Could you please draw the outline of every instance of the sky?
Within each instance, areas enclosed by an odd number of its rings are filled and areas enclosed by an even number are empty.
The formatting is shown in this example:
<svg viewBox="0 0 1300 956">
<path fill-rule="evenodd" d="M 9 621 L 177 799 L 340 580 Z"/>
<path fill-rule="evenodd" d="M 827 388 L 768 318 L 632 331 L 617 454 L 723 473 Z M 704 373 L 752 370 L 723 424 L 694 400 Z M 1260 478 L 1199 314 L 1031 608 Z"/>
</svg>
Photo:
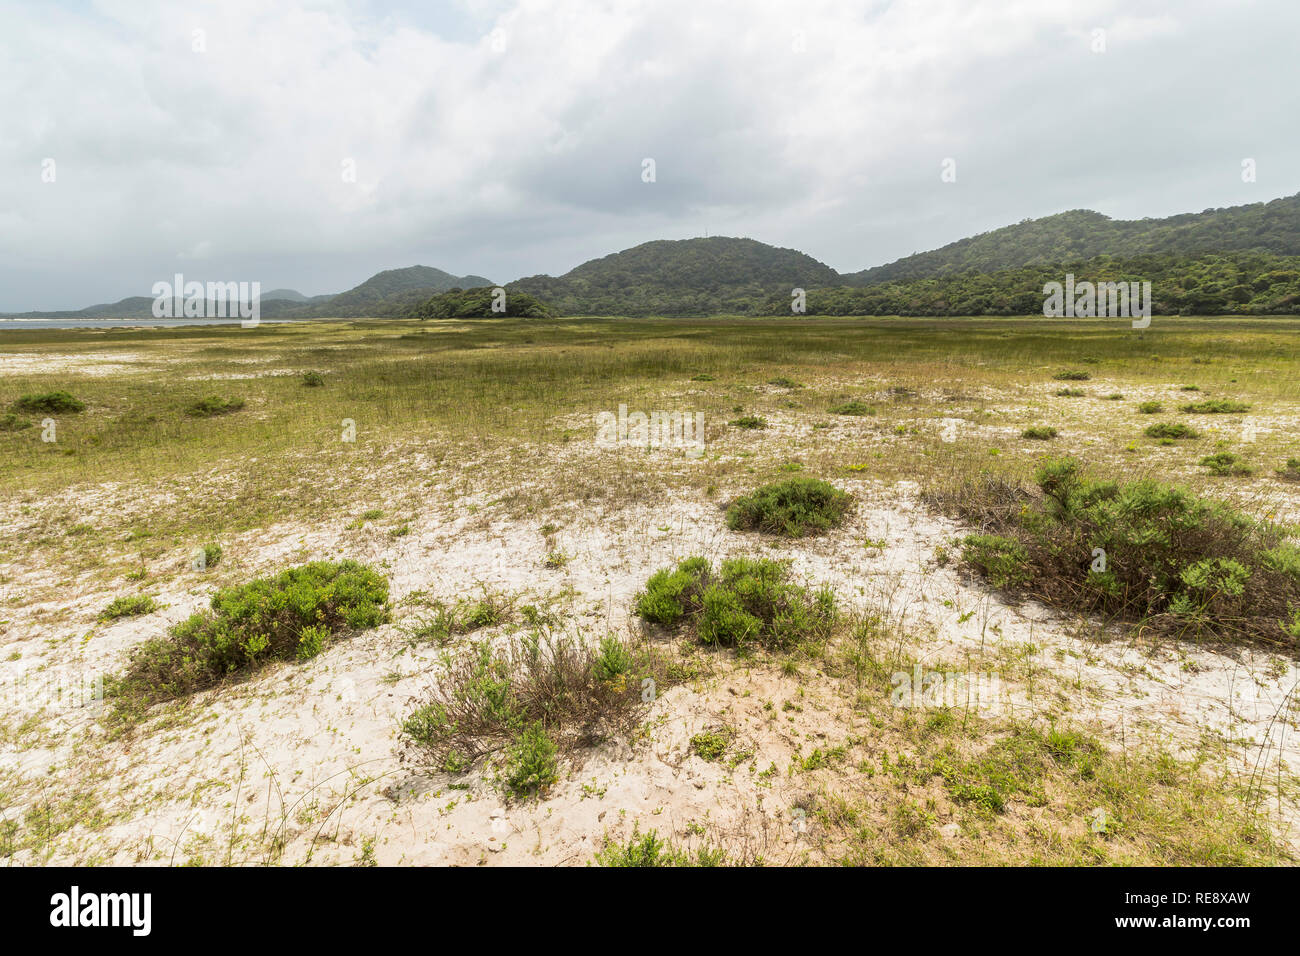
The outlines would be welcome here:
<svg viewBox="0 0 1300 956">
<path fill-rule="evenodd" d="M 1025 219 L 1086 207 L 1126 220 L 1262 201 L 1300 192 L 1300 4 L 1293 0 L 899 0 L 588 0 L 449 0 L 423 3 L 374 0 L 0 0 L 0 311 L 72 309 L 144 294 L 159 280 L 255 281 L 312 295 L 346 290 L 379 270 L 420 264 L 504 282 L 539 273 L 560 274 L 581 263 L 650 240 L 729 234 L 799 249 L 844 272 L 858 270 Z"/>
</svg>

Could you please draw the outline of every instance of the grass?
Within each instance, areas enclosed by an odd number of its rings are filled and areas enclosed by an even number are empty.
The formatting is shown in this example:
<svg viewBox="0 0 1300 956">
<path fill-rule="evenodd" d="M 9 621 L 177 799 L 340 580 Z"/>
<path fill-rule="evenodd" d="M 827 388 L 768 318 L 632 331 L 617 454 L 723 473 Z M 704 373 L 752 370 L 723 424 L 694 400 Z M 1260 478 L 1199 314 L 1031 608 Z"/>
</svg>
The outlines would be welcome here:
<svg viewBox="0 0 1300 956">
<path fill-rule="evenodd" d="M 828 411 L 833 414 L 848 416 L 871 416 L 876 414 L 876 409 L 860 401 L 854 400 L 831 406 Z"/>
<path fill-rule="evenodd" d="M 23 418 L 11 412 L 7 412 L 0 416 L 0 432 L 13 432 L 32 427 L 33 423 L 29 420 Z"/>
<path fill-rule="evenodd" d="M 1021 437 L 1025 439 L 1038 440 L 1049 440 L 1058 437 L 1059 432 L 1055 427 L 1049 426 L 1031 426 L 1022 432 Z"/>
<path fill-rule="evenodd" d="M 1209 469 L 1210 473 L 1219 476 L 1248 476 L 1253 474 L 1253 469 L 1243 463 L 1241 458 L 1237 454 L 1223 451 L 1202 458 L 1199 463 Z"/>
<path fill-rule="evenodd" d="M 623 843 L 609 842 L 597 853 L 594 862 L 601 867 L 635 868 L 670 867 L 714 867 L 730 865 L 723 850 L 704 846 L 692 852 L 659 837 L 656 829 L 642 835 L 637 824 L 630 839 Z"/>
<path fill-rule="evenodd" d="M 308 371 L 302 374 L 302 383 L 304 387 L 322 387 L 326 384 L 324 378 L 319 372 L 313 371 Z"/>
<path fill-rule="evenodd" d="M 748 495 L 739 497 L 728 506 L 726 513 L 727 526 L 734 530 L 752 530 L 794 538 L 821 534 L 840 524 L 853 505 L 852 496 L 822 480 L 808 477 L 793 477 L 763 486 Z"/>
<path fill-rule="evenodd" d="M 1077 381 L 1089 380 L 1091 376 L 1089 372 L 1083 370 L 1073 369 L 1068 369 L 1057 372 L 1053 376 L 1054 380 Z"/>
<path fill-rule="evenodd" d="M 1142 402 L 1138 406 L 1138 411 L 1143 414 L 1156 414 L 1164 412 L 1164 405 L 1158 401 L 1151 400 Z"/>
<path fill-rule="evenodd" d="M 1250 411 L 1251 405 L 1237 401 L 1221 399 L 1210 399 L 1200 402 L 1183 405 L 1181 410 L 1185 413 L 1203 414 L 1244 413 Z"/>
<path fill-rule="evenodd" d="M 138 716 L 158 702 L 183 697 L 215 686 L 232 677 L 249 674 L 274 661 L 310 660 L 343 632 L 371 628 L 388 621 L 388 583 L 380 574 L 353 561 L 310 563 L 241 585 L 219 590 L 212 596 L 210 607 L 173 626 L 167 635 L 149 639 L 133 650 L 126 672 L 106 685 L 105 696 L 114 699 L 119 716 Z"/>
<path fill-rule="evenodd" d="M 767 427 L 768 423 L 766 418 L 760 416 L 751 415 L 744 416 L 731 420 L 728 424 L 732 427 L 749 430 L 763 429 Z"/>
<path fill-rule="evenodd" d="M 193 417 L 215 417 L 233 413 L 242 409 L 245 404 L 244 400 L 217 396 L 210 396 L 201 399 L 187 406 L 186 413 Z"/>
<path fill-rule="evenodd" d="M 1160 439 L 1195 439 L 1200 437 L 1200 433 L 1188 425 L 1181 423 L 1160 422 L 1149 426 L 1144 430 L 1144 434 L 1148 437 Z"/>
<path fill-rule="evenodd" d="M 672 628 L 683 624 L 695 640 L 704 645 L 733 647 L 757 644 L 772 649 L 787 650 L 828 639 L 837 617 L 834 595 L 826 587 L 816 590 L 791 582 L 788 563 L 767 559 L 735 558 L 723 561 L 717 570 L 704 557 L 691 557 L 653 574 L 636 600 L 635 613 L 647 622 Z"/>
<path fill-rule="evenodd" d="M 1122 482 L 1089 479 L 1077 459 L 1048 459 L 1036 469 L 1034 490 L 990 476 L 929 495 L 938 508 L 987 530 L 964 540 L 963 559 L 998 588 L 1024 591 L 1053 606 L 1142 622 L 1149 630 L 1181 636 L 1203 636 L 1300 648 L 1300 628 L 1290 628 L 1300 609 L 1300 549 L 1280 526 L 1252 519 L 1224 503 L 1197 497 L 1186 489 L 1150 479 Z"/>
</svg>

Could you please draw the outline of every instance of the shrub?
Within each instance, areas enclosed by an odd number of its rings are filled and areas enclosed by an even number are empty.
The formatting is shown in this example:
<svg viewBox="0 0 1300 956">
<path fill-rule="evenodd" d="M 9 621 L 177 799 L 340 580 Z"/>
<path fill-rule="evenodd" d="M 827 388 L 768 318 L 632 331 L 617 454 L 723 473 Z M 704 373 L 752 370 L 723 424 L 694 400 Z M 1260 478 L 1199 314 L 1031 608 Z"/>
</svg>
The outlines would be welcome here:
<svg viewBox="0 0 1300 956">
<path fill-rule="evenodd" d="M 156 610 L 158 606 L 152 597 L 143 595 L 116 598 L 97 616 L 100 621 L 110 621 L 125 617 L 149 614 Z"/>
<path fill-rule="evenodd" d="M 767 420 L 760 416 L 743 416 L 728 422 L 729 426 L 745 429 L 762 429 L 767 427 Z"/>
<path fill-rule="evenodd" d="M 1292 481 L 1300 481 L 1300 458 L 1289 458 L 1285 464 L 1284 468 L 1278 470 L 1278 475 L 1285 480 Z"/>
<path fill-rule="evenodd" d="M 1283 624 L 1300 604 L 1300 552 L 1279 526 L 1245 517 L 1227 504 L 1197 497 L 1185 489 L 1148 479 L 1122 483 L 1089 480 L 1076 459 L 1047 460 L 1038 468 L 1032 489 L 987 476 L 949 491 L 928 493 L 928 500 L 942 510 L 984 529 L 969 538 L 962 557 L 997 587 L 1018 588 L 1055 607 L 1141 621 L 1154 630 L 1180 634 L 1205 633 L 1219 638 L 1297 644 L 1287 638 Z"/>
<path fill-rule="evenodd" d="M 625 844 L 607 843 L 595 857 L 595 862 L 602 867 L 638 868 L 661 867 L 715 867 L 727 865 L 725 854 L 722 850 L 703 846 L 693 854 L 686 850 L 675 847 L 660 838 L 654 829 L 643 835 L 635 825 L 632 836 Z"/>
<path fill-rule="evenodd" d="M 548 788 L 558 779 L 557 747 L 539 721 L 530 725 L 519 734 L 510 748 L 506 763 L 505 773 L 507 786 L 511 793 L 517 797 L 534 795 Z"/>
<path fill-rule="evenodd" d="M 1054 393 L 1058 397 L 1084 397 L 1087 393 L 1082 389 L 1066 387 L 1058 390 Z"/>
<path fill-rule="evenodd" d="M 113 680 L 106 693 L 118 699 L 119 711 L 139 712 L 157 702 L 192 694 L 216 685 L 233 675 L 249 672 L 274 660 L 300 660 L 316 655 L 339 631 L 367 629 L 388 621 L 388 583 L 381 575 L 355 561 L 313 562 L 214 593 L 208 608 L 173 626 L 165 637 L 153 638 L 134 650 L 124 675 Z"/>
<path fill-rule="evenodd" d="M 779 387 L 789 389 L 801 389 L 805 387 L 802 383 L 787 377 L 782 376 L 768 380 L 768 384 Z"/>
<path fill-rule="evenodd" d="M 11 412 L 0 415 L 0 431 L 17 431 L 32 427 L 32 422 L 22 418 Z"/>
<path fill-rule="evenodd" d="M 731 728 L 722 726 L 696 734 L 690 738 L 690 745 L 693 752 L 707 762 L 715 762 L 723 757 L 735 736 L 735 732 Z"/>
<path fill-rule="evenodd" d="M 671 627 L 684 622 L 696 640 L 705 645 L 740 646 L 755 643 L 772 648 L 789 649 L 805 642 L 826 640 L 837 617 L 833 593 L 827 587 L 814 591 L 789 581 L 789 563 L 766 559 L 735 558 L 722 562 L 716 572 L 704 557 L 692 557 L 652 575 L 635 603 L 635 613 L 649 622 Z"/>
<path fill-rule="evenodd" d="M 726 514 L 727 526 L 734 530 L 755 530 L 792 537 L 820 534 L 839 524 L 852 506 L 852 496 L 822 480 L 809 477 L 792 477 L 782 481 L 762 486 L 749 495 L 738 498 L 728 507 Z"/>
<path fill-rule="evenodd" d="M 876 414 L 876 409 L 860 401 L 854 400 L 830 407 L 828 411 L 833 414 L 852 416 L 870 416 Z"/>
<path fill-rule="evenodd" d="M 56 390 L 47 392 L 27 394 L 20 397 L 14 404 L 17 409 L 30 412 L 61 413 L 77 413 L 85 410 L 85 404 L 66 391 Z"/>
<path fill-rule="evenodd" d="M 1204 457 L 1200 460 L 1200 464 L 1207 467 L 1212 474 L 1219 476 L 1229 476 L 1236 475 L 1243 476 L 1252 474 L 1254 470 L 1241 463 L 1240 457 L 1233 453 L 1224 451 Z"/>
<path fill-rule="evenodd" d="M 1147 427 L 1143 433 L 1148 437 L 1162 439 L 1194 439 L 1200 437 L 1200 433 L 1191 427 L 1181 423 L 1160 422 Z"/>
<path fill-rule="evenodd" d="M 1143 414 L 1157 414 L 1164 411 L 1164 407 L 1162 403 L 1157 401 L 1145 401 L 1138 405 L 1139 412 Z"/>
<path fill-rule="evenodd" d="M 496 650 L 487 642 L 476 643 L 467 654 L 447 662 L 437 679 L 429 699 L 410 714 L 402 724 L 402 737 L 436 769 L 463 772 L 481 758 L 500 753 L 509 768 L 536 767 L 536 762 L 519 758 L 528 754 L 535 756 L 547 749 L 536 734 L 539 727 L 559 753 L 595 743 L 618 733 L 629 733 L 660 685 L 668 686 L 667 668 L 660 656 L 650 648 L 609 636 L 593 648 L 586 641 L 544 637 L 536 633 Z M 507 780 L 525 785 L 532 771 L 518 775 L 508 769 Z"/>
<path fill-rule="evenodd" d="M 306 387 L 321 387 L 325 385 L 325 381 L 322 375 L 315 371 L 308 371 L 302 374 L 302 384 Z"/>
<path fill-rule="evenodd" d="M 1186 413 L 1210 414 L 1231 413 L 1243 413 L 1249 411 L 1250 405 L 1244 403 L 1222 399 L 1212 399 L 1182 406 L 1182 411 Z"/>
<path fill-rule="evenodd" d="M 1090 373 L 1082 370 L 1072 369 L 1066 369 L 1058 372 L 1052 377 L 1057 380 L 1075 381 L 1090 380 Z"/>
<path fill-rule="evenodd" d="M 195 402 L 186 408 L 186 414 L 195 417 L 213 417 L 233 413 L 243 408 L 245 403 L 242 399 L 232 399 L 213 396 Z"/>
<path fill-rule="evenodd" d="M 208 543 L 202 546 L 202 565 L 205 570 L 215 567 L 221 559 L 223 552 L 221 546 L 215 543 Z"/>
<path fill-rule="evenodd" d="M 1056 438 L 1059 434 L 1056 428 L 1049 426 L 1033 426 L 1023 431 L 1021 437 L 1026 439 L 1043 440 L 1048 440 Z"/>
<path fill-rule="evenodd" d="M 692 376 L 691 381 L 700 382 L 705 382 L 716 381 L 715 376 L 706 373 L 703 373 Z"/>
</svg>

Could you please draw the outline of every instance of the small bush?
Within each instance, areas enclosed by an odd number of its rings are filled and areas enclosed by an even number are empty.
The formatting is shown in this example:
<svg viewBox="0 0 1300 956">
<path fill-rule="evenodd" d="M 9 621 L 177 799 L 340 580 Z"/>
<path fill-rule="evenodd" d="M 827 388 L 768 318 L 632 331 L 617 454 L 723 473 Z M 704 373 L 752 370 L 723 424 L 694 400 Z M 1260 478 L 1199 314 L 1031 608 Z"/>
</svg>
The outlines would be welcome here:
<svg viewBox="0 0 1300 956">
<path fill-rule="evenodd" d="M 308 371 L 302 374 L 302 385 L 305 387 L 321 387 L 325 385 L 324 377 L 319 373 L 315 371 Z"/>
<path fill-rule="evenodd" d="M 1285 464 L 1284 468 L 1278 470 L 1277 473 L 1282 479 L 1290 481 L 1300 481 L 1300 458 L 1289 458 Z"/>
<path fill-rule="evenodd" d="M 1059 434 L 1056 428 L 1049 426 L 1033 426 L 1023 431 L 1021 437 L 1026 439 L 1043 440 L 1048 440 L 1056 438 Z"/>
<path fill-rule="evenodd" d="M 705 373 L 695 375 L 691 379 L 691 381 L 700 382 L 707 382 L 716 381 L 715 376 Z"/>
<path fill-rule="evenodd" d="M 839 524 L 852 506 L 852 496 L 822 480 L 808 477 L 794 477 L 763 486 L 749 495 L 738 498 L 726 509 L 727 526 L 734 530 L 753 530 L 790 537 L 800 537 L 822 533 Z"/>
<path fill-rule="evenodd" d="M 801 389 L 805 387 L 804 384 L 790 378 L 782 376 L 768 380 L 768 384 L 778 387 L 789 389 Z"/>
<path fill-rule="evenodd" d="M 142 595 L 116 598 L 97 616 L 100 621 L 110 621 L 125 617 L 145 615 L 151 613 L 159 607 L 151 596 Z"/>
<path fill-rule="evenodd" d="M 860 401 L 854 400 L 830 407 L 828 411 L 833 414 L 852 416 L 871 416 L 876 414 L 876 409 Z"/>
<path fill-rule="evenodd" d="M 730 421 L 728 424 L 733 427 L 744 429 L 763 429 L 767 427 L 768 423 L 764 417 L 750 415 L 752 416 L 744 416 Z"/>
<path fill-rule="evenodd" d="M 274 660 L 302 660 L 319 652 L 339 631 L 368 629 L 388 621 L 388 583 L 380 574 L 353 561 L 310 563 L 241 585 L 216 591 L 208 608 L 173 626 L 167 636 L 151 639 L 135 649 L 124 675 L 112 681 L 105 694 L 117 698 L 120 712 L 139 712 L 157 702 L 189 695 L 216 685 L 232 675 L 249 672 Z"/>
<path fill-rule="evenodd" d="M 834 595 L 827 587 L 814 591 L 790 582 L 788 563 L 766 559 L 735 558 L 723 561 L 716 572 L 705 557 L 693 557 L 652 574 L 635 604 L 635 613 L 647 621 L 671 627 L 684 622 L 697 641 L 705 645 L 740 646 L 755 643 L 771 648 L 789 649 L 804 643 L 826 640 L 837 617 Z"/>
<path fill-rule="evenodd" d="M 22 395 L 14 404 L 17 409 L 29 412 L 58 413 L 78 413 L 85 409 L 86 405 L 66 391 L 57 390 L 47 392 Z"/>
<path fill-rule="evenodd" d="M 223 552 L 222 548 L 217 543 L 208 543 L 202 546 L 202 566 L 204 570 L 209 570 L 215 567 L 219 562 L 222 556 Z"/>
<path fill-rule="evenodd" d="M 1002 589 L 1012 589 L 1028 582 L 1032 577 L 1027 550 L 1020 542 L 996 535 L 978 534 L 968 536 L 962 540 L 962 558 L 981 571 L 995 587 Z"/>
<path fill-rule="evenodd" d="M 1143 433 L 1148 437 L 1162 439 L 1195 439 L 1200 437 L 1200 433 L 1191 427 L 1181 423 L 1160 422 L 1147 427 Z"/>
<path fill-rule="evenodd" d="M 1253 473 L 1252 469 L 1242 464 L 1239 456 L 1233 453 L 1224 451 L 1200 459 L 1200 464 L 1208 468 L 1212 474 L 1219 476 L 1230 476 L 1234 475 L 1245 476 Z"/>
<path fill-rule="evenodd" d="M 18 431 L 32 427 L 32 422 L 17 415 L 11 412 L 0 415 L 0 431 Z"/>
<path fill-rule="evenodd" d="M 186 408 L 186 413 L 193 417 L 213 417 L 233 413 L 243 409 L 245 402 L 241 399 L 234 399 L 211 396 L 193 403 Z"/>
<path fill-rule="evenodd" d="M 1054 394 L 1058 397 L 1082 397 L 1087 394 L 1085 390 L 1076 388 L 1067 387 L 1057 390 Z"/>
<path fill-rule="evenodd" d="M 1182 411 L 1186 413 L 1206 414 L 1239 413 L 1247 412 L 1252 407 L 1248 404 L 1224 399 L 1212 399 L 1182 406 Z"/>
<path fill-rule="evenodd" d="M 693 752 L 707 762 L 716 762 L 723 757 L 735 736 L 735 732 L 731 728 L 723 726 L 696 734 L 690 738 L 690 745 Z"/>
<path fill-rule="evenodd" d="M 539 721 L 527 727 L 517 736 L 508 753 L 505 769 L 506 786 L 514 796 L 521 797 L 535 795 L 549 787 L 558 780 L 558 768 L 557 747 Z"/>
<path fill-rule="evenodd" d="M 1139 412 L 1143 414 L 1157 414 L 1164 412 L 1164 407 L 1162 403 L 1157 401 L 1145 401 L 1138 405 Z"/>
<path fill-rule="evenodd" d="M 1087 371 L 1072 369 L 1068 369 L 1057 372 L 1053 377 L 1055 380 L 1076 381 L 1089 380 L 1091 376 Z"/>
<path fill-rule="evenodd" d="M 1124 396 L 1122 393 L 1111 393 L 1103 397 L 1105 400 L 1109 400 L 1114 401 L 1123 400 Z"/>
</svg>

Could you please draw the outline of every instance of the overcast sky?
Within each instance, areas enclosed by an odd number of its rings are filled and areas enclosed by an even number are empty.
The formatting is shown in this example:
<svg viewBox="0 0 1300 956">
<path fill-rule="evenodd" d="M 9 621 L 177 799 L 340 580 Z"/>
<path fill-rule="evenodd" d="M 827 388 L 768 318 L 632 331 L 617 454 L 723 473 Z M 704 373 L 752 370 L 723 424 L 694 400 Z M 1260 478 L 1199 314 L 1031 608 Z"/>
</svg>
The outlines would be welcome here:
<svg viewBox="0 0 1300 956">
<path fill-rule="evenodd" d="M 423 264 L 503 281 L 543 272 L 559 274 L 588 259 L 653 239 L 733 234 L 800 249 L 842 271 L 858 270 L 1009 223 L 1079 207 L 1131 219 L 1265 200 L 1300 192 L 1300 3 L 1295 0 L 917 0 L 909 2 L 830 0 L 449 0 L 427 3 L 374 0 L 36 0 L 0 3 L 0 311 L 71 309 L 149 292 L 159 279 L 243 280 L 315 294 L 345 290 L 381 269 Z M 1246 158 L 1256 161 L 1256 182 L 1241 181 Z M 942 182 L 943 161 L 955 160 L 956 182 Z M 655 161 L 655 182 L 642 181 L 646 158 Z"/>
</svg>

